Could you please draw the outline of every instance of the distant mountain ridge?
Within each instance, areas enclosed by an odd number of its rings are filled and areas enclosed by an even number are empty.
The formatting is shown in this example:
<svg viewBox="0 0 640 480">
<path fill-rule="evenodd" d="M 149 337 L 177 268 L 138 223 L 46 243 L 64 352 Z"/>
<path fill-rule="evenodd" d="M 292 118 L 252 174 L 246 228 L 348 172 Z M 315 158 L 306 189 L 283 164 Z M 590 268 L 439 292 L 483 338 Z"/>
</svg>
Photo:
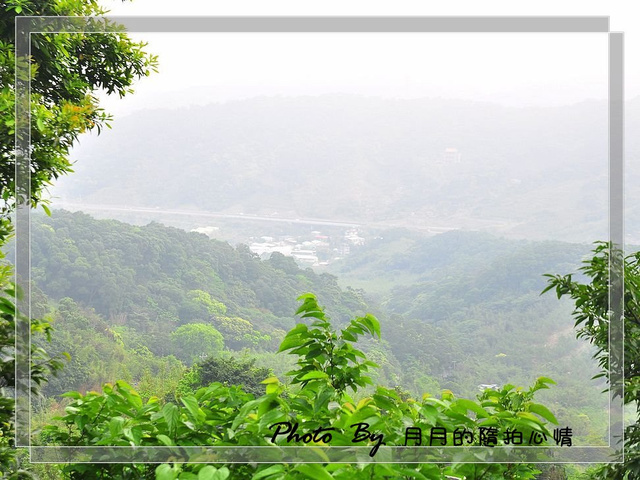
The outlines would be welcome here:
<svg viewBox="0 0 640 480">
<path fill-rule="evenodd" d="M 339 218 L 365 223 L 394 222 L 401 226 L 437 225 L 494 231 L 514 237 L 549 238 L 576 241 L 602 239 L 607 233 L 607 102 L 589 101 L 565 107 L 511 108 L 480 102 L 428 99 L 387 99 L 349 95 L 328 95 L 316 97 L 265 97 L 180 109 L 158 109 L 138 112 L 116 120 L 113 130 L 87 140 L 73 153 L 77 162 L 73 178 L 63 179 L 52 193 L 67 201 L 166 208 L 191 208 L 207 211 L 331 219 Z M 640 101 L 634 99 L 627 108 L 630 121 L 640 119 Z M 636 138 L 628 138 L 628 162 L 640 151 Z M 629 219 L 635 221 L 635 209 Z"/>
</svg>

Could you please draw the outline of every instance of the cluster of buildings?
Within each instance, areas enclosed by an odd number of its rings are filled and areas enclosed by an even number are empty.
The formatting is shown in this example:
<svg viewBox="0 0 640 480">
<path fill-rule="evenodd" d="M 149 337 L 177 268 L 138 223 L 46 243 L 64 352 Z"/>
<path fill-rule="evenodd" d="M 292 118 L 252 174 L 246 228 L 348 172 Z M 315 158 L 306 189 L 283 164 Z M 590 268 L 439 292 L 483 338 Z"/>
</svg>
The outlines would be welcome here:
<svg viewBox="0 0 640 480">
<path fill-rule="evenodd" d="M 450 147 L 445 149 L 442 156 L 442 162 L 449 164 L 453 163 L 455 164 L 460 163 L 462 154 L 455 148 Z"/>
<path fill-rule="evenodd" d="M 250 250 L 264 259 L 268 258 L 273 252 L 278 252 L 284 255 L 293 257 L 299 265 L 312 267 L 325 266 L 332 262 L 349 254 L 352 247 L 364 245 L 365 240 L 356 229 L 348 229 L 342 237 L 324 235 L 319 231 L 313 231 L 308 235 L 296 237 L 292 236 L 285 236 L 276 238 L 268 236 L 263 236 L 249 244 Z"/>
</svg>

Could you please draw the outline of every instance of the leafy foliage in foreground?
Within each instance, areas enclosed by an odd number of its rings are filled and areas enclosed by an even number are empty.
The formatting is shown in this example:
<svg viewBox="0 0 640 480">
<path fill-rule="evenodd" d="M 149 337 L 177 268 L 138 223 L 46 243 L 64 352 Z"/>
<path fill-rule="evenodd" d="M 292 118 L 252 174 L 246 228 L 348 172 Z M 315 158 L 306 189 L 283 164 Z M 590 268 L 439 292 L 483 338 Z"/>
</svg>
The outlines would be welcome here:
<svg viewBox="0 0 640 480">
<path fill-rule="evenodd" d="M 14 416 L 15 404 L 12 392 L 8 392 L 12 387 L 21 388 L 23 392 L 30 387 L 32 394 L 37 394 L 47 378 L 58 373 L 64 364 L 59 356 L 50 356 L 41 346 L 31 345 L 31 382 L 28 386 L 23 383 L 17 385 L 15 381 L 25 382 L 20 378 L 16 379 L 16 349 L 14 345 L 16 322 L 15 299 L 20 293 L 15 284 L 11 282 L 12 274 L 10 266 L 0 265 L 0 478 L 19 478 L 27 473 L 20 469 L 15 457 L 14 440 Z M 33 338 L 45 337 L 46 341 L 50 340 L 51 328 L 46 320 L 32 319 L 30 323 L 31 334 Z M 30 321 L 18 312 L 20 320 L 24 322 Z M 28 361 L 22 357 L 22 362 Z M 25 351 L 20 354 L 25 356 Z"/>
<path fill-rule="evenodd" d="M 279 349 L 299 356 L 298 364 L 300 368 L 288 373 L 292 377 L 291 384 L 300 384 L 303 388 L 314 379 L 327 379 L 331 387 L 340 395 L 348 389 L 357 390 L 357 387 L 364 387 L 373 381 L 363 374 L 371 367 L 378 367 L 374 362 L 367 361 L 364 353 L 350 345 L 357 341 L 359 336 L 365 333 L 380 336 L 380 326 L 376 318 L 369 314 L 352 320 L 349 325 L 338 333 L 332 330 L 330 322 L 313 294 L 305 294 L 298 298 L 304 302 L 295 314 L 301 314 L 301 318 L 314 318 L 311 330 L 305 323 L 300 323 L 286 335 Z"/>
<path fill-rule="evenodd" d="M 252 446 L 287 445 L 287 436 L 274 434 L 273 425 L 281 422 L 300 423 L 300 432 L 310 432 L 319 428 L 334 427 L 330 445 L 352 445 L 354 424 L 368 423 L 370 431 L 384 436 L 367 441 L 373 454 L 383 442 L 387 445 L 404 445 L 406 426 L 421 427 L 424 433 L 435 427 L 446 428 L 448 444 L 452 444 L 452 434 L 457 427 L 474 433 L 474 444 L 478 444 L 480 427 L 497 427 L 500 431 L 517 428 L 526 440 L 533 431 L 551 436 L 546 421 L 555 422 L 555 418 L 545 407 L 534 402 L 535 391 L 547 388 L 551 380 L 541 377 L 527 392 L 508 384 L 499 391 L 487 390 L 476 400 L 458 399 L 449 391 L 443 391 L 439 399 L 426 394 L 419 401 L 409 398 L 396 390 L 378 386 L 372 395 L 356 400 L 359 389 L 371 381 L 364 373 L 373 366 L 353 345 L 362 334 L 380 335 L 378 320 L 370 315 L 354 319 L 346 328 L 336 332 L 312 293 L 299 298 L 304 302 L 298 311 L 304 319 L 313 319 L 311 324 L 299 323 L 285 338 L 279 350 L 298 356 L 298 368 L 288 374 L 294 379 L 289 387 L 274 377 L 264 379 L 265 393 L 257 398 L 238 387 L 214 383 L 180 399 L 178 403 L 163 403 L 155 396 L 146 402 L 125 382 L 104 386 L 102 393 L 90 392 L 85 395 L 75 392 L 64 394 L 72 400 L 58 420 L 62 424 L 46 426 L 41 435 L 43 443 L 87 446 L 110 445 L 172 446 L 177 445 Z M 531 465 L 477 464 L 438 465 L 332 464 L 281 464 L 235 464 L 219 468 L 202 464 L 165 464 L 158 466 L 146 464 L 74 464 L 63 467 L 66 478 L 148 478 L 155 473 L 157 479 L 237 478 L 272 479 L 335 478 L 339 479 L 396 477 L 401 475 L 419 478 L 442 479 L 446 474 L 475 479 L 499 474 L 504 478 L 533 478 L 537 470 Z M 310 443 L 326 444 L 322 438 Z M 498 437 L 496 445 L 505 444 Z"/>
<path fill-rule="evenodd" d="M 574 275 L 548 275 L 548 285 L 544 292 L 554 289 L 558 297 L 569 296 L 575 303 L 573 314 L 578 336 L 588 340 L 598 348 L 594 356 L 598 361 L 603 372 L 598 376 L 608 375 L 612 366 L 618 370 L 621 366 L 624 373 L 624 383 L 614 383 L 611 388 L 614 395 L 623 396 L 625 404 L 636 404 L 636 418 L 634 423 L 626 427 L 624 450 L 624 463 L 606 465 L 597 473 L 597 478 L 620 480 L 640 478 L 640 364 L 638 360 L 640 356 L 640 251 L 626 257 L 609 242 L 597 242 L 591 258 L 585 260 L 580 270 L 590 282 L 584 283 L 574 280 Z M 611 313 L 609 299 L 609 292 L 614 280 L 610 270 L 619 271 L 618 280 L 624 278 L 623 290 L 624 294 L 624 364 L 620 364 L 620 358 L 610 355 L 609 332 Z"/>
<path fill-rule="evenodd" d="M 31 128 L 29 132 L 30 187 L 26 192 L 23 185 L 16 185 L 16 133 L 22 138 L 23 132 L 16 132 L 16 64 L 26 60 L 15 57 L 15 15 L 46 16 L 87 16 L 105 13 L 96 0 L 9 0 L 0 4 L 0 248 L 5 246 L 14 231 L 11 216 L 20 200 L 16 196 L 17 186 L 24 201 L 33 207 L 47 203 L 43 193 L 53 180 L 72 171 L 68 153 L 81 133 L 105 127 L 112 118 L 101 109 L 95 91 L 101 89 L 124 96 L 137 78 L 148 75 L 157 68 L 156 58 L 143 52 L 145 44 L 134 42 L 125 33 L 66 34 L 41 32 L 31 38 L 29 64 L 25 65 L 30 81 L 29 109 L 31 114 Z M 14 371 L 15 360 L 14 339 L 16 289 L 11 283 L 11 270 L 3 265 L 0 269 L 0 414 L 0 476 L 16 478 L 25 474 L 14 467 L 14 450 L 10 448 L 12 443 L 14 402 L 12 392 L 6 391 L 15 384 Z M 61 365 L 58 359 L 49 357 L 41 347 L 32 349 L 32 387 L 37 391 L 51 371 L 58 371 Z M 50 329 L 46 321 L 30 320 L 32 333 L 48 337 Z"/>
<path fill-rule="evenodd" d="M 274 354 L 287 331 L 294 325 L 290 313 L 296 309 L 295 297 L 309 290 L 321 297 L 336 326 L 344 327 L 350 319 L 367 311 L 376 314 L 384 325 L 384 342 L 361 341 L 360 349 L 381 368 L 370 373 L 375 382 L 408 389 L 414 396 L 446 388 L 466 397 L 474 397 L 479 383 L 528 385 L 538 374 L 554 378 L 563 388 L 554 390 L 549 399 L 566 424 L 576 424 L 575 415 L 587 413 L 592 423 L 575 434 L 601 436 L 606 428 L 599 385 L 594 385 L 587 395 L 576 395 L 598 370 L 581 342 L 564 341 L 571 335 L 570 303 L 539 297 L 539 284 L 515 288 L 546 271 L 562 271 L 576 266 L 589 247 L 560 244 L 526 244 L 470 233 L 449 232 L 420 242 L 395 260 L 399 269 L 411 264 L 412 259 L 430 280 L 419 288 L 406 288 L 411 312 L 389 314 L 384 295 L 368 300 L 364 292 L 340 288 L 336 277 L 298 268 L 292 258 L 276 255 L 262 262 L 245 248 L 237 248 L 201 235 L 157 224 L 137 226 L 106 220 L 96 220 L 85 214 L 54 210 L 51 217 L 33 214 L 33 278 L 54 305 L 68 295 L 77 303 L 87 323 L 72 322 L 67 308 L 54 313 L 54 348 L 71 353 L 74 365 L 44 392 L 49 396 L 69 390 L 99 390 L 102 384 L 123 378 L 137 389 L 143 365 L 152 361 L 151 355 L 163 363 L 170 355 L 191 362 L 171 339 L 172 333 L 183 324 L 200 323 L 210 324 L 223 335 L 225 350 L 243 351 L 282 376 L 293 362 L 279 362 Z M 396 278 L 381 266 L 370 273 L 371 278 Z M 499 251 L 510 251 L 508 268 L 500 262 Z M 115 352 L 123 350 L 124 361 L 112 361 Z M 124 345 L 117 345 L 112 331 L 119 337 Z M 148 366 L 154 376 L 159 369 L 154 365 Z M 495 273 L 507 269 L 509 276 Z M 565 336 L 554 345 L 559 333 Z M 558 408 L 571 409 L 566 415 Z M 429 263 L 426 257 L 440 259 Z M 377 248 L 371 254 L 383 254 Z M 489 252 L 484 260 L 482 250 Z"/>
<path fill-rule="evenodd" d="M 144 52 L 145 44 L 132 41 L 125 33 L 89 33 L 67 34 L 41 32 L 31 38 L 29 63 L 26 67 L 30 73 L 30 104 L 32 117 L 29 154 L 32 167 L 30 179 L 30 206 L 46 205 L 43 193 L 53 180 L 72 171 L 68 153 L 80 134 L 95 129 L 100 132 L 112 118 L 100 108 L 96 90 L 103 89 L 109 94 L 116 93 L 121 97 L 132 91 L 131 86 L 137 78 L 149 75 L 157 66 L 157 58 Z M 96 0 L 67 1 L 63 0 L 12 0 L 0 4 L 0 196 L 0 244 L 4 243 L 12 227 L 9 215 L 16 205 L 15 188 L 16 149 L 14 142 L 16 121 L 15 116 L 16 92 L 15 15 L 44 16 L 90 16 L 106 13 Z"/>
</svg>

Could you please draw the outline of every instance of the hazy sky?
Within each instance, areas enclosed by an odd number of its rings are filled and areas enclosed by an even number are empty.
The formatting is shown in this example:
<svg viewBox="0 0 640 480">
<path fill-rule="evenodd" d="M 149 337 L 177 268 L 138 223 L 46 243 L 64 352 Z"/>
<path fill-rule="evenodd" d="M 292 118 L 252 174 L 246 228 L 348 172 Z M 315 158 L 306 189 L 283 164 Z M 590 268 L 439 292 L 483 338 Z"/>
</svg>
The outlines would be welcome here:
<svg viewBox="0 0 640 480">
<path fill-rule="evenodd" d="M 402 97 L 418 96 L 471 99 L 513 105 L 553 105 L 568 104 L 592 98 L 605 99 L 607 94 L 607 35 L 601 34 L 238 34 L 146 34 L 138 36 L 150 42 L 148 50 L 159 54 L 161 73 L 139 82 L 136 95 L 121 102 L 110 99 L 104 106 L 117 113 L 152 105 L 173 106 L 182 103 L 217 101 L 262 94 L 315 94 L 341 92 Z M 441 2 L 394 1 L 304 2 L 284 0 L 221 2 L 206 0 L 184 0 L 178 3 L 165 0 L 138 0 L 131 2 L 104 0 L 102 4 L 118 15 L 605 15 L 611 16 L 611 29 L 626 32 L 627 98 L 638 95 L 638 56 L 633 41 L 640 38 L 632 29 L 639 30 L 630 9 L 631 2 L 609 6 L 599 2 L 564 2 L 560 5 L 545 1 L 526 4 L 510 2 Z"/>
</svg>

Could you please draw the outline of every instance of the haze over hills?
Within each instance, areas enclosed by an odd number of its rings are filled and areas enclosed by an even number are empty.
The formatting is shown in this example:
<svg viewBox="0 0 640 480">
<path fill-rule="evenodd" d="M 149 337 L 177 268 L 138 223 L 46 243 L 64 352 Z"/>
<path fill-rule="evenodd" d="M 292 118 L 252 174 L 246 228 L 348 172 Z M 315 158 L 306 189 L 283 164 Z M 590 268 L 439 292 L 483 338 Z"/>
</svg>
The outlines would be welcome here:
<svg viewBox="0 0 640 480">
<path fill-rule="evenodd" d="M 599 441 L 606 417 L 602 384 L 590 380 L 597 372 L 589 345 L 575 339 L 570 303 L 539 293 L 545 287 L 544 273 L 574 273 L 595 240 L 607 238 L 607 104 L 595 101 L 554 108 L 513 108 L 467 101 L 382 99 L 348 95 L 330 95 L 319 97 L 265 97 L 196 107 L 142 111 L 120 119 L 101 138 L 89 138 L 75 151 L 76 173 L 55 187 L 52 217 L 34 216 L 32 274 L 43 304 L 56 303 L 56 325 L 63 333 L 56 349 L 74 349 L 80 338 L 91 338 L 91 344 L 73 352 L 77 367 L 51 391 L 65 391 L 65 381 L 87 388 L 123 374 L 138 387 L 174 368 L 178 372 L 210 351 L 208 345 L 186 355 L 181 341 L 208 339 L 229 355 L 250 355 L 282 376 L 289 368 L 272 353 L 295 322 L 296 296 L 305 291 L 316 292 L 338 325 L 359 312 L 370 311 L 379 317 L 384 333 L 382 340 L 365 342 L 365 354 L 380 366 L 379 381 L 406 389 L 416 395 L 445 388 L 472 397 L 482 385 L 527 384 L 541 374 L 555 379 L 560 387 L 548 397 L 566 424 L 583 424 L 579 435 Z M 231 246 L 199 234 L 152 223 L 150 219 L 215 237 L 226 228 L 244 245 Z M 71 204 L 77 209 L 127 221 L 96 220 L 88 215 L 57 210 Z M 100 367 L 83 371 L 86 356 Z M 102 361 L 92 352 L 116 351 Z M 640 100 L 629 107 L 640 118 Z M 640 151 L 632 138 L 628 151 Z M 157 387 L 168 395 L 174 386 Z"/>
<path fill-rule="evenodd" d="M 348 221 L 372 226 L 426 229 L 432 227 L 484 230 L 516 238 L 547 239 L 587 242 L 607 237 L 608 180 L 607 145 L 607 102 L 591 101 L 563 107 L 537 108 L 511 108 L 487 103 L 433 99 L 387 99 L 348 95 L 328 95 L 316 97 L 263 97 L 198 107 L 142 111 L 118 119 L 111 130 L 96 138 L 86 138 L 74 153 L 77 163 L 74 176 L 62 179 L 52 192 L 57 201 L 89 205 L 115 205 L 267 216 L 274 218 L 313 219 Z M 628 211 L 630 241 L 640 234 L 634 209 Z M 628 119 L 640 117 L 640 99 L 628 104 Z M 628 162 L 638 154 L 638 143 L 630 137 L 627 147 Z M 632 191 L 626 205 L 633 205 Z"/>
<path fill-rule="evenodd" d="M 209 325 L 220 332 L 226 349 L 237 354 L 249 352 L 266 365 L 272 364 L 281 374 L 291 366 L 284 362 L 273 364 L 273 355 L 287 330 L 295 326 L 296 297 L 307 290 L 317 293 L 336 325 L 343 325 L 355 314 L 374 313 L 382 324 L 382 341 L 364 341 L 366 354 L 379 364 L 385 381 L 408 388 L 416 395 L 444 388 L 472 397 L 480 384 L 529 383 L 542 374 L 553 378 L 560 385 L 550 398 L 568 408 L 583 407 L 602 413 L 601 385 L 590 380 L 597 372 L 588 343 L 574 338 L 569 302 L 559 302 L 554 295 L 538 295 L 545 284 L 542 273 L 575 271 L 589 246 L 563 243 L 506 240 L 478 232 L 451 232 L 428 238 L 403 231 L 392 231 L 340 263 L 340 278 L 299 268 L 292 259 L 278 254 L 263 262 L 243 246 L 235 248 L 197 233 L 183 231 L 155 223 L 139 227 L 111 220 L 96 220 L 85 214 L 55 210 L 51 217 L 34 214 L 32 238 L 32 277 L 35 286 L 32 298 L 35 311 L 43 314 L 56 305 L 54 351 L 71 351 L 75 364 L 54 384 L 58 393 L 84 384 L 89 389 L 125 372 L 133 382 L 140 380 L 142 365 L 156 371 L 150 360 L 177 362 L 172 354 L 186 363 L 194 352 L 185 352 L 174 342 L 175 332 L 187 325 Z M 391 288 L 384 293 L 348 288 L 349 283 L 360 288 L 366 278 L 385 278 Z M 394 247 L 399 241 L 407 246 L 400 252 Z M 122 358 L 131 370 L 122 370 Z"/>
</svg>

